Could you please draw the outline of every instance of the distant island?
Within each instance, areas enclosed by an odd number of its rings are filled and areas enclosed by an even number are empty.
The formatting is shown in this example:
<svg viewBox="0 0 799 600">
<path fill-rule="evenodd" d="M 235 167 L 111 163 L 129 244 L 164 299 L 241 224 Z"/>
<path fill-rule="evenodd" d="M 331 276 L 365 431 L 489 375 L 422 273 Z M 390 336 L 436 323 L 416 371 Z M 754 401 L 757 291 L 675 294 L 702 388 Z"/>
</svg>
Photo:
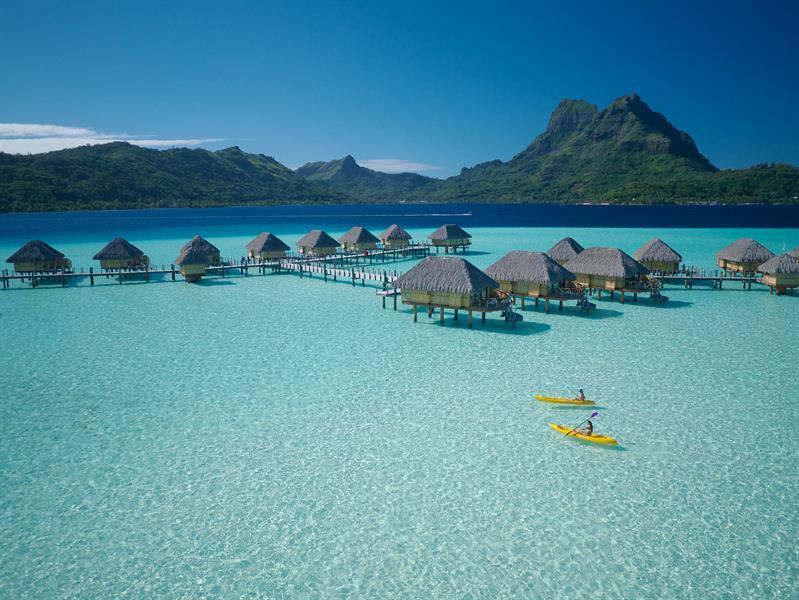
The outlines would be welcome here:
<svg viewBox="0 0 799 600">
<path fill-rule="evenodd" d="M 563 203 L 606 202 L 620 204 L 689 203 L 799 203 L 799 168 L 783 164 L 763 164 L 744 169 L 718 169 L 699 151 L 690 135 L 675 128 L 663 115 L 654 111 L 634 93 L 615 100 L 603 111 L 583 100 L 563 100 L 552 113 L 546 131 L 508 162 L 497 160 L 462 169 L 461 174 L 442 180 L 411 173 L 387 174 L 359 166 L 352 156 L 328 162 L 308 163 L 294 171 L 267 155 L 246 153 L 236 147 L 215 151 L 181 148 L 157 151 L 119 142 L 31 155 L 0 154 L 0 212 L 10 212 L 337 203 L 452 202 L 552 202 Z"/>
</svg>

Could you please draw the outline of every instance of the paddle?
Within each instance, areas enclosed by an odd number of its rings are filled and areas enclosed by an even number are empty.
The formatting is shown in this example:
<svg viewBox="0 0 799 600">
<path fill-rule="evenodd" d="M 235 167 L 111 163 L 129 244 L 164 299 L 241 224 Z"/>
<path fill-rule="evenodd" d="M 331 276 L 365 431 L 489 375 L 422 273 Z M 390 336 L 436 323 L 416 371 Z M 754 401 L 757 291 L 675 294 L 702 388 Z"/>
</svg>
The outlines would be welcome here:
<svg viewBox="0 0 799 600">
<path fill-rule="evenodd" d="M 576 426 L 570 431 L 566 434 L 564 435 L 568 436 L 570 435 L 582 425 L 587 422 L 592 418 L 593 418 L 599 414 L 598 412 L 593 412 L 588 419 L 585 420 Z"/>
</svg>

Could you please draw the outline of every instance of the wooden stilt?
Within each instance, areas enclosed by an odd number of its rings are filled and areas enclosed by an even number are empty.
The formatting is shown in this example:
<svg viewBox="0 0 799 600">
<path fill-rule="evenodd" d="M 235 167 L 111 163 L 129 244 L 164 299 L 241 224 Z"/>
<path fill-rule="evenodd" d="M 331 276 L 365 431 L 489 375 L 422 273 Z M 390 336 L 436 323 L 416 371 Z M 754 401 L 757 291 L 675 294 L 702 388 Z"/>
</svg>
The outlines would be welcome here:
<svg viewBox="0 0 799 600">
<path fill-rule="evenodd" d="M 444 309 L 442 306 L 440 309 L 440 323 L 442 323 L 443 325 L 444 319 Z"/>
<path fill-rule="evenodd" d="M 455 309 L 454 312 L 454 320 L 457 321 L 458 321 L 458 309 Z"/>
<path fill-rule="evenodd" d="M 468 317 L 467 321 L 468 327 L 470 327 L 471 328 L 473 324 L 473 315 L 472 310 L 469 310 L 468 313 Z"/>
<path fill-rule="evenodd" d="M 413 307 L 413 321 L 417 323 L 417 319 L 418 305 L 414 304 Z"/>
<path fill-rule="evenodd" d="M 481 314 L 481 320 L 483 324 L 485 323 L 486 319 L 486 315 L 485 311 L 482 311 Z"/>
</svg>

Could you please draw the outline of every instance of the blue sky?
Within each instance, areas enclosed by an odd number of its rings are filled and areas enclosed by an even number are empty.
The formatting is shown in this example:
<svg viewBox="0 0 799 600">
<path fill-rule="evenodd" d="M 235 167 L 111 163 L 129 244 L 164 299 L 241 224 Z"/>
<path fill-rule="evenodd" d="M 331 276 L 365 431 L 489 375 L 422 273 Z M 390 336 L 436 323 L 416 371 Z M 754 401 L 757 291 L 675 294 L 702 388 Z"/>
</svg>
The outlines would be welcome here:
<svg viewBox="0 0 799 600">
<path fill-rule="evenodd" d="M 551 111 L 561 98 L 583 98 L 603 107 L 616 97 L 635 91 L 651 106 L 694 137 L 701 151 L 719 167 L 741 167 L 760 162 L 799 163 L 799 50 L 799 2 L 733 2 L 537 3 L 227 2 L 49 2 L 0 0 L 0 149 L 27 152 L 97 140 L 126 139 L 149 146 L 198 145 L 213 149 L 232 145 L 273 156 L 289 166 L 351 154 L 361 162 L 388 170 L 404 167 L 440 177 L 456 174 L 462 167 L 497 158 L 508 160 L 544 129 Z"/>
</svg>

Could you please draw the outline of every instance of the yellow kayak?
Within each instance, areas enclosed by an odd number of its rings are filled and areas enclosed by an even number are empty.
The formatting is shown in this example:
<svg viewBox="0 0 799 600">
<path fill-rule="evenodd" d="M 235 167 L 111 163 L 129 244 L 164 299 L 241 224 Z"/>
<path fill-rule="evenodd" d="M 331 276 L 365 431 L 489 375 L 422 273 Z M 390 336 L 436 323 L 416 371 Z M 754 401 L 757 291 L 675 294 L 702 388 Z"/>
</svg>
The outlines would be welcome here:
<svg viewBox="0 0 799 600">
<path fill-rule="evenodd" d="M 540 395 L 535 395 L 534 398 L 539 401 L 558 404 L 579 405 L 584 406 L 595 405 L 595 402 L 591 400 L 586 400 L 582 401 L 577 399 L 571 398 L 551 397 Z"/>
<path fill-rule="evenodd" d="M 572 428 L 553 423 L 549 423 L 550 427 L 559 432 L 570 437 L 574 437 L 581 440 L 601 444 L 617 445 L 617 441 L 613 438 L 592 433 L 591 435 L 576 432 L 572 432 Z"/>
</svg>

